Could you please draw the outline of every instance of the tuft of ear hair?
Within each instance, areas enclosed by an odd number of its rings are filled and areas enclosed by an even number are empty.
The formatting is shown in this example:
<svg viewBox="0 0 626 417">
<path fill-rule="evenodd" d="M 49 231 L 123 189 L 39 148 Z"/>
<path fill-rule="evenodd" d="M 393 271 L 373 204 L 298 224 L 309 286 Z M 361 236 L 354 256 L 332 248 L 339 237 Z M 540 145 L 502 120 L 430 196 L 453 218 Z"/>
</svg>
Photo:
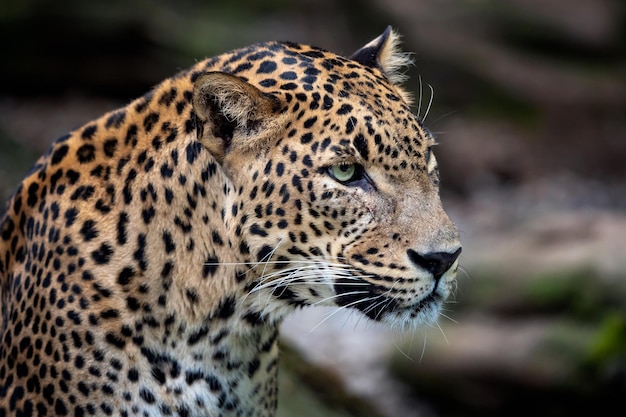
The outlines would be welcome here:
<svg viewBox="0 0 626 417">
<path fill-rule="evenodd" d="M 365 45 L 353 53 L 349 58 L 366 66 L 380 69 L 393 84 L 400 84 L 407 80 L 406 69 L 414 63 L 410 53 L 400 50 L 401 36 L 389 25 L 382 34 Z"/>
</svg>

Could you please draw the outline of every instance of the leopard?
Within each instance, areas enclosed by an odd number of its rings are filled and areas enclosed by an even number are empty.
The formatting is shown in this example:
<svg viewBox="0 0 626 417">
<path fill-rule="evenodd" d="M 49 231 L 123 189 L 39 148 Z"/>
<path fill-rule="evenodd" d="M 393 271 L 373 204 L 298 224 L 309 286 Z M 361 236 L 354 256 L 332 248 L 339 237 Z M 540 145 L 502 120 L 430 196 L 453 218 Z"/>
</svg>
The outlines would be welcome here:
<svg viewBox="0 0 626 417">
<path fill-rule="evenodd" d="M 0 217 L 0 416 L 240 416 L 273 417 L 277 410 L 280 324 L 288 314 L 308 306 L 330 306 L 351 311 L 404 332 L 435 323 L 455 290 L 461 245 L 458 228 L 443 208 L 434 136 L 415 112 L 412 93 L 403 86 L 414 55 L 402 50 L 399 31 L 391 27 L 347 57 L 310 45 L 286 41 L 261 42 L 202 60 L 155 85 L 148 93 L 56 139 L 32 167 L 7 202 Z"/>
</svg>

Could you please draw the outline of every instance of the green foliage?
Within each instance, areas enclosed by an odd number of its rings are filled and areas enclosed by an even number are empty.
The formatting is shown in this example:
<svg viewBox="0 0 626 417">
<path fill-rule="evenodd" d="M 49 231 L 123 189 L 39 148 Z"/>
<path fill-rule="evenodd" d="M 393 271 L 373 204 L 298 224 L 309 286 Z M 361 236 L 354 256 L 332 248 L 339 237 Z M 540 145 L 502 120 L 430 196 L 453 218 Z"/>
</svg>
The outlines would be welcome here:
<svg viewBox="0 0 626 417">
<path fill-rule="evenodd" d="M 594 369 L 603 368 L 607 365 L 615 361 L 619 361 L 626 364 L 626 315 L 620 314 L 611 314 L 603 319 L 600 326 L 591 343 L 586 364 Z"/>
<path fill-rule="evenodd" d="M 617 310 L 624 310 L 623 300 L 626 290 L 623 286 L 614 285 L 624 281 L 616 278 L 602 277 L 592 269 L 577 269 L 544 274 L 540 276 L 530 278 L 524 290 L 523 296 L 528 298 L 528 302 L 539 310 L 568 315 L 587 321 L 594 320 L 599 317 L 603 317 Z"/>
<path fill-rule="evenodd" d="M 509 316 L 537 315 L 566 317 L 593 324 L 599 319 L 613 313 L 626 314 L 626 278 L 604 276 L 591 268 L 563 269 L 535 274 L 521 273 L 505 276 L 496 269 L 489 268 L 481 271 L 473 271 L 472 281 L 459 281 L 459 305 L 454 309 L 470 308 L 477 309 L 494 314 Z"/>
</svg>

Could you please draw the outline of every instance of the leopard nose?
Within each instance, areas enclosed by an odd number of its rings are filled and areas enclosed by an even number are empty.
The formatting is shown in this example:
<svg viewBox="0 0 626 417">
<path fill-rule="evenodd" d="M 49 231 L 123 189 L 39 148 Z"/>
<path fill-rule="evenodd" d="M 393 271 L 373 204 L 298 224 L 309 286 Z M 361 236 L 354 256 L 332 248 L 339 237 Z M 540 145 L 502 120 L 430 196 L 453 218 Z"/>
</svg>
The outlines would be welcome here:
<svg viewBox="0 0 626 417">
<path fill-rule="evenodd" d="M 448 271 L 459 256 L 462 250 L 461 247 L 452 253 L 446 252 L 436 252 L 421 254 L 411 249 L 407 249 L 407 254 L 410 260 L 416 265 L 430 272 L 436 280 L 440 279 L 446 271 Z"/>
</svg>

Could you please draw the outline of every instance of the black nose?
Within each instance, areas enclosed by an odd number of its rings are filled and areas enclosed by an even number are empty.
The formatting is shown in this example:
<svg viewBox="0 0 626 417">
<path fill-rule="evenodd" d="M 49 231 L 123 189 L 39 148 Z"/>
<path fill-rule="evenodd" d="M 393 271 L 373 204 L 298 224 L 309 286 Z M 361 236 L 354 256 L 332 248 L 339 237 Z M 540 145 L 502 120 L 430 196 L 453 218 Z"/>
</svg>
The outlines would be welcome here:
<svg viewBox="0 0 626 417">
<path fill-rule="evenodd" d="M 436 252 L 424 254 L 420 254 L 412 249 L 408 249 L 407 252 L 410 260 L 416 265 L 432 273 L 435 279 L 439 279 L 452 265 L 456 260 L 460 254 L 462 249 L 460 248 L 453 253 L 443 252 Z"/>
</svg>

